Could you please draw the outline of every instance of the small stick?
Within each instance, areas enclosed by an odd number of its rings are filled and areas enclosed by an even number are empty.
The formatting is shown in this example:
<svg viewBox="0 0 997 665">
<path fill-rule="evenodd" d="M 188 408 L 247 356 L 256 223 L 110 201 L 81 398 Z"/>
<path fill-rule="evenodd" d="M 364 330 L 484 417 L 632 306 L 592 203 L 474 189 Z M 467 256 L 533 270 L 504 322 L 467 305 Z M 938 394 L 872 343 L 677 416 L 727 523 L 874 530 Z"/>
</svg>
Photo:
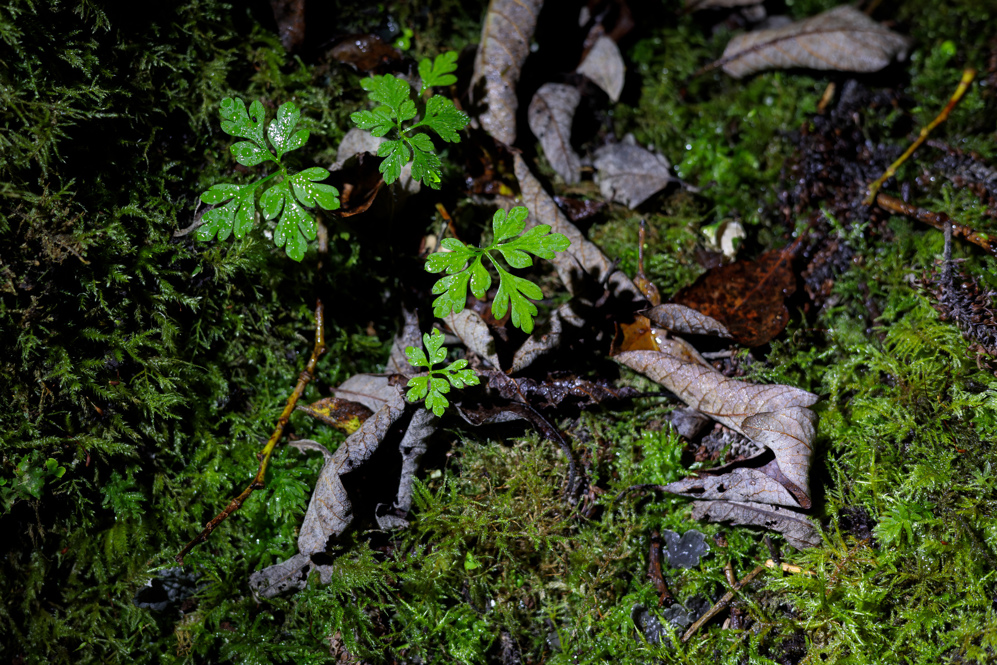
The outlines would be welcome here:
<svg viewBox="0 0 997 665">
<path fill-rule="evenodd" d="M 215 528 L 243 505 L 254 490 L 265 488 L 265 476 L 271 456 L 296 405 L 306 386 L 314 377 L 318 359 L 326 350 L 324 334 L 324 308 L 319 299 L 315 312 L 315 345 L 306 368 L 299 376 L 297 384 L 292 392 L 271 436 L 262 451 L 257 454 L 260 464 L 254 479 L 246 489 L 230 502 L 225 509 L 205 525 L 204 529 L 180 551 L 175 560 L 182 565 L 185 556 L 197 545 L 206 541 Z"/>
<path fill-rule="evenodd" d="M 969 68 L 963 71 L 960 81 L 955 91 L 944 108 L 933 121 L 921 129 L 919 136 L 901 156 L 887 168 L 883 175 L 869 186 L 866 197 L 863 201 L 863 205 L 871 205 L 877 198 L 877 194 L 883 183 L 895 174 L 897 169 L 906 161 L 927 138 L 930 133 L 940 124 L 946 120 L 949 115 L 965 94 L 977 73 L 975 69 Z"/>
<path fill-rule="evenodd" d="M 639 232 L 638 255 L 638 268 L 635 276 L 633 282 L 640 292 L 649 301 L 652 306 L 656 306 L 661 304 L 661 295 L 655 284 L 652 283 L 644 271 L 644 247 L 646 239 L 646 220 L 642 219 L 640 223 Z"/>
<path fill-rule="evenodd" d="M 761 572 L 766 569 L 764 565 L 759 565 L 733 586 L 733 588 L 727 593 L 708 611 L 691 625 L 681 638 L 681 642 L 685 643 L 705 624 L 729 606 L 737 592 L 749 583 Z"/>
<path fill-rule="evenodd" d="M 659 606 L 666 601 L 670 607 L 676 601 L 669 588 L 663 575 L 661 566 L 663 543 L 659 532 L 654 530 L 651 537 L 649 557 L 649 567 L 648 574 L 655 588 L 659 595 Z"/>
<path fill-rule="evenodd" d="M 883 209 L 908 216 L 930 225 L 946 233 L 946 227 L 951 227 L 953 235 L 964 239 L 992 253 L 997 254 L 997 243 L 987 235 L 976 231 L 969 227 L 954 222 L 944 213 L 936 213 L 907 203 L 900 199 L 887 194 L 880 193 L 876 197 L 876 203 Z"/>
</svg>

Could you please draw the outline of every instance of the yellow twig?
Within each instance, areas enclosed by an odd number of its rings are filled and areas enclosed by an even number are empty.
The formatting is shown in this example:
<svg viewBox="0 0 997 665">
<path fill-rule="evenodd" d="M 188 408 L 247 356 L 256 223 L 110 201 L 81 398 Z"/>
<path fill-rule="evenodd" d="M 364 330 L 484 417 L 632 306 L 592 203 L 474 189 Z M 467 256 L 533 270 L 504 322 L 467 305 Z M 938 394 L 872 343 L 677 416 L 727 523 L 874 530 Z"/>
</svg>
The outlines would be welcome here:
<svg viewBox="0 0 997 665">
<path fill-rule="evenodd" d="M 897 169 L 906 161 L 927 138 L 930 133 L 940 124 L 946 120 L 949 115 L 965 94 L 977 73 L 975 69 L 970 68 L 963 71 L 959 85 L 947 104 L 934 120 L 921 130 L 920 135 L 902 155 L 892 164 L 888 167 L 884 174 L 869 186 L 866 198 L 862 201 L 866 205 L 871 205 L 875 200 L 878 192 L 883 183 L 895 174 Z"/>
<path fill-rule="evenodd" d="M 206 541 L 214 529 L 230 515 L 240 508 L 252 492 L 265 486 L 265 476 L 271 456 L 296 405 L 306 386 L 314 377 L 318 359 L 326 350 L 324 335 L 324 311 L 322 303 L 318 301 L 315 313 L 316 324 L 315 331 L 315 346 L 305 370 L 299 375 L 298 381 L 266 445 L 257 456 L 260 461 L 258 470 L 253 480 L 247 488 L 229 503 L 227 507 L 207 524 L 201 532 L 180 551 L 175 560 L 182 565 L 184 557 L 197 545 Z"/>
</svg>

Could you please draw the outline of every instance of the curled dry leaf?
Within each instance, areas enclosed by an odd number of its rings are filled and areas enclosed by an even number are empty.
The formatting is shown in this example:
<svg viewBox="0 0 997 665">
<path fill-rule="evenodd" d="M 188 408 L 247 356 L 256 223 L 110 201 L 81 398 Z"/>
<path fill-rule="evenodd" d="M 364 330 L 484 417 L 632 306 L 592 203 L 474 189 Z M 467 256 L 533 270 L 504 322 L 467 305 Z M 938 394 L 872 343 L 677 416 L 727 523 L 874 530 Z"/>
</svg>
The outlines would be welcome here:
<svg viewBox="0 0 997 665">
<path fill-rule="evenodd" d="M 795 497 L 777 480 L 767 475 L 761 470 L 748 467 L 738 467 L 721 476 L 708 475 L 704 474 L 671 483 L 663 487 L 665 491 L 702 500 L 752 501 L 750 502 L 792 506 L 798 503 Z"/>
<path fill-rule="evenodd" d="M 404 435 L 399 444 L 399 449 L 402 459 L 402 466 L 398 490 L 392 512 L 381 514 L 380 505 L 376 512 L 378 524 L 384 530 L 404 528 L 409 525 L 405 517 L 411 508 L 413 483 L 422 457 L 427 449 L 427 440 L 436 430 L 440 419 L 431 411 L 424 409 L 416 409 Z"/>
<path fill-rule="evenodd" d="M 680 339 L 667 337 L 664 331 L 656 330 L 651 334 L 659 350 L 622 351 L 615 356 L 616 360 L 647 376 L 675 394 L 690 406 L 773 451 L 777 465 L 786 479 L 786 487 L 796 500 L 789 504 L 810 508 L 808 473 L 811 461 L 816 415 L 808 408 L 818 400 L 816 395 L 793 387 L 782 385 L 758 385 L 726 377 L 706 362 L 691 345 Z"/>
<path fill-rule="evenodd" d="M 585 238 L 579 229 L 569 222 L 551 197 L 533 175 L 522 156 L 517 153 L 514 157 L 515 173 L 520 185 L 523 203 L 531 212 L 527 222 L 527 229 L 539 224 L 551 225 L 552 231 L 566 235 L 571 243 L 566 252 L 558 252 L 551 261 L 566 289 L 573 295 L 594 292 L 593 286 L 604 286 L 617 298 L 628 301 L 635 300 L 639 295 L 633 283 L 623 272 L 616 270 L 614 263 L 608 259 L 596 245 Z"/>
<path fill-rule="evenodd" d="M 458 313 L 451 313 L 443 319 L 468 349 L 487 361 L 496 369 L 500 369 L 500 362 L 497 354 L 495 342 L 487 323 L 477 312 L 468 307 Z"/>
<path fill-rule="evenodd" d="M 785 298 L 796 290 L 796 278 L 791 268 L 795 245 L 779 250 L 769 250 L 754 260 L 742 259 L 728 265 L 711 269 L 690 286 L 678 292 L 672 300 L 720 322 L 739 343 L 752 347 L 767 343 L 784 329 L 789 319 L 789 313 L 784 303 Z"/>
<path fill-rule="evenodd" d="M 781 533 L 794 548 L 801 549 L 820 546 L 822 542 L 820 534 L 813 522 L 804 516 L 778 506 L 748 502 L 698 501 L 693 504 L 692 517 L 697 520 L 706 519 L 715 522 L 729 522 L 735 525 L 758 526 Z"/>
<path fill-rule="evenodd" d="M 625 78 L 625 64 L 616 42 L 608 36 L 602 35 L 595 43 L 580 65 L 576 69 L 577 73 L 584 75 L 605 91 L 614 103 L 619 101 Z"/>
<path fill-rule="evenodd" d="M 664 329 L 683 334 L 695 334 L 715 336 L 723 338 L 731 338 L 731 334 L 724 325 L 715 319 L 694 309 L 675 303 L 668 303 L 653 307 L 644 313 L 651 322 Z"/>
<path fill-rule="evenodd" d="M 551 314 L 549 321 L 537 329 L 515 353 L 512 362 L 510 373 L 515 373 L 529 366 L 539 357 L 553 350 L 559 346 L 563 329 L 565 323 L 575 327 L 580 327 L 584 325 L 584 320 L 575 313 L 570 302 L 563 304 Z"/>
<path fill-rule="evenodd" d="M 491 0 L 485 19 L 480 42 L 475 60 L 470 93 L 473 102 L 484 104 L 485 110 L 477 116 L 482 128 L 503 144 L 512 145 L 516 138 L 516 113 L 518 106 L 516 88 L 522 66 L 527 58 L 538 14 L 543 4 L 542 0 Z"/>
<path fill-rule="evenodd" d="M 752 32 L 737 36 L 730 41 L 721 59 L 715 65 L 737 79 L 764 69 L 800 67 L 825 70 L 872 72 L 882 69 L 907 48 L 908 39 L 882 26 L 852 6 L 844 5 L 815 16 L 778 28 Z"/>
<path fill-rule="evenodd" d="M 579 157 L 574 151 L 570 142 L 572 123 L 575 111 L 581 99 L 581 93 L 573 86 L 556 83 L 547 83 L 540 87 L 534 95 L 528 109 L 528 122 L 531 130 L 541 143 L 544 154 L 557 174 L 568 184 L 574 184 L 580 181 L 581 162 Z"/>
<path fill-rule="evenodd" d="M 404 350 L 410 346 L 419 348 L 422 343 L 422 336 L 417 313 L 403 308 L 403 328 L 394 340 L 390 352 L 389 359 L 385 368 L 386 372 L 401 374 L 409 378 L 418 373 L 418 369 L 409 362 Z"/>
<path fill-rule="evenodd" d="M 629 137 L 622 142 L 610 144 L 598 149 L 595 153 L 596 180 L 604 197 L 610 200 L 622 203 L 630 208 L 635 208 L 672 182 L 678 180 L 670 173 L 670 164 L 667 159 L 636 144 Z"/>
</svg>

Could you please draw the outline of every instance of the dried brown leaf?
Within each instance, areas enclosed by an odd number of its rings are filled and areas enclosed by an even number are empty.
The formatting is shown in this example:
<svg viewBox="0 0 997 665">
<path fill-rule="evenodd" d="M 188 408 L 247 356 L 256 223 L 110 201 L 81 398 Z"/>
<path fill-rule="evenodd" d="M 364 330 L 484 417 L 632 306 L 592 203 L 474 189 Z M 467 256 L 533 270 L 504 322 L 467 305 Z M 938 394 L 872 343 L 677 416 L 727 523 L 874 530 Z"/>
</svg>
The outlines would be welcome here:
<svg viewBox="0 0 997 665">
<path fill-rule="evenodd" d="M 670 164 L 666 158 L 626 139 L 622 142 L 609 144 L 598 149 L 595 153 L 596 180 L 604 197 L 610 200 L 622 203 L 630 208 L 635 208 L 672 182 L 677 181 L 670 171 Z"/>
<path fill-rule="evenodd" d="M 817 401 L 817 395 L 792 387 L 783 385 L 758 385 L 727 377 L 712 367 L 686 341 L 657 334 L 655 338 L 661 350 L 624 351 L 616 355 L 615 359 L 644 374 L 675 394 L 690 406 L 773 451 L 779 468 L 793 487 L 786 486 L 797 499 L 794 503 L 808 509 L 810 504 L 808 475 L 811 460 L 816 416 L 808 407 Z"/>
<path fill-rule="evenodd" d="M 385 371 L 391 373 L 401 374 L 407 377 L 413 377 L 419 370 L 408 361 L 405 351 L 407 347 L 421 348 L 422 340 L 422 335 L 417 314 L 413 311 L 403 309 L 403 327 L 399 334 L 394 338 Z"/>
<path fill-rule="evenodd" d="M 573 149 L 570 142 L 572 123 L 575 111 L 581 99 L 581 93 L 573 86 L 556 83 L 547 83 L 540 87 L 534 95 L 528 109 L 528 122 L 531 130 L 540 142 L 544 153 L 555 172 L 568 184 L 574 184 L 580 181 L 581 161 Z"/>
<path fill-rule="evenodd" d="M 725 72 L 737 79 L 765 69 L 800 67 L 825 70 L 872 72 L 882 69 L 907 48 L 908 39 L 882 26 L 852 6 L 844 5 L 807 19 L 794 22 L 784 27 L 747 33 L 737 36 L 730 41 L 720 61 Z"/>
<path fill-rule="evenodd" d="M 516 140 L 516 113 L 518 106 L 516 88 L 522 66 L 528 55 L 542 0 L 492 0 L 484 21 L 481 38 L 474 65 L 470 92 L 473 102 L 482 102 L 487 107 L 478 117 L 481 127 L 499 141 L 511 146 Z"/>
<path fill-rule="evenodd" d="M 817 526 L 804 516 L 779 506 L 747 502 L 704 501 L 693 503 L 692 517 L 697 520 L 706 519 L 715 522 L 730 522 L 735 525 L 757 526 L 776 531 L 783 534 L 789 544 L 798 549 L 821 546 L 822 542 Z"/>
<path fill-rule="evenodd" d="M 798 504 L 792 494 L 777 480 L 767 475 L 760 469 L 740 467 L 720 476 L 704 475 L 688 478 L 668 484 L 663 489 L 669 492 L 703 500 L 748 501 L 761 503 L 792 506 Z"/>
<path fill-rule="evenodd" d="M 557 253 L 552 261 L 559 276 L 569 293 L 576 295 L 586 292 L 592 292 L 593 283 L 605 286 L 615 297 L 629 301 L 636 299 L 639 295 L 632 281 L 609 260 L 596 245 L 585 238 L 579 229 L 570 223 L 532 173 L 522 156 L 517 153 L 514 158 L 515 173 L 520 185 L 523 205 L 527 207 L 531 213 L 527 221 L 527 229 L 539 224 L 551 225 L 552 231 L 566 235 L 571 243 L 567 251 Z"/>
<path fill-rule="evenodd" d="M 604 35 L 597 40 L 580 65 L 576 69 L 577 73 L 584 75 L 605 91 L 614 103 L 619 101 L 625 78 L 625 64 L 616 42 L 608 36 Z"/>
<path fill-rule="evenodd" d="M 796 279 L 792 269 L 793 255 L 796 245 L 782 249 L 770 250 L 753 260 L 743 259 L 728 265 L 711 269 L 690 286 L 678 291 L 673 300 L 722 323 L 736 341 L 749 347 L 759 346 L 771 340 L 784 329 L 789 319 L 789 313 L 784 303 L 785 298 L 795 291 Z"/>
<path fill-rule="evenodd" d="M 726 338 L 732 337 L 724 325 L 715 319 L 694 309 L 675 303 L 667 303 L 652 308 L 645 313 L 646 317 L 657 326 L 676 333 L 708 335 Z"/>
</svg>

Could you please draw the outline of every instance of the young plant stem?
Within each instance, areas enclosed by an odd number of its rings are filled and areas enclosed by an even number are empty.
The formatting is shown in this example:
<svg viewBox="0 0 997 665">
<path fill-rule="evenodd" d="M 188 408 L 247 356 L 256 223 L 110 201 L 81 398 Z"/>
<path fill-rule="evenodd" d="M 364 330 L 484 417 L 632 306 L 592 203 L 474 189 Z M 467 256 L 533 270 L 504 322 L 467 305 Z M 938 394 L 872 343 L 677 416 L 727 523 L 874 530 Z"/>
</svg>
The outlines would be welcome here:
<svg viewBox="0 0 997 665">
<path fill-rule="evenodd" d="M 740 590 L 749 583 L 761 572 L 766 569 L 766 565 L 759 565 L 734 585 L 731 590 L 727 593 L 708 611 L 689 627 L 689 629 L 682 635 L 681 642 L 686 643 L 704 625 L 722 611 L 728 607 L 736 594 Z"/>
<path fill-rule="evenodd" d="M 975 69 L 967 68 L 963 73 L 959 84 L 947 104 L 934 120 L 921 130 L 919 136 L 899 158 L 889 166 L 880 178 L 869 185 L 866 198 L 862 201 L 864 205 L 870 205 L 877 200 L 877 194 L 880 188 L 915 151 L 927 139 L 929 134 L 940 124 L 946 120 L 949 115 L 965 94 L 977 73 Z"/>
<path fill-rule="evenodd" d="M 204 529 L 176 555 L 175 560 L 182 566 L 184 558 L 195 546 L 206 541 L 215 528 L 243 505 L 254 490 L 265 488 L 265 475 L 273 452 L 296 405 L 308 383 L 314 379 L 318 359 L 326 350 L 324 334 L 324 307 L 319 299 L 315 312 L 315 343 L 309 362 L 299 376 L 297 383 L 287 402 L 274 430 L 262 451 L 257 454 L 260 464 L 253 481 L 215 517 L 205 525 Z"/>
</svg>

